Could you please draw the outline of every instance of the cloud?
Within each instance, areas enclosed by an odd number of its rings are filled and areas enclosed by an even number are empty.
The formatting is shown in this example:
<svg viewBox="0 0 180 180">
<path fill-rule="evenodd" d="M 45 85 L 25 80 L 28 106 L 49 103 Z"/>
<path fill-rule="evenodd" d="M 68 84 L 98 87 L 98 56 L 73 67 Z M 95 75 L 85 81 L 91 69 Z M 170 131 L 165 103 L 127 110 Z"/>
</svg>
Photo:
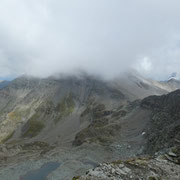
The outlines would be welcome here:
<svg viewBox="0 0 180 180">
<path fill-rule="evenodd" d="M 180 73 L 178 67 L 180 67 L 180 25 L 179 23 L 180 13 L 179 9 L 180 5 L 180 0 L 158 0 L 137 0 L 131 1 L 115 0 L 111 1 L 107 0 L 68 0 L 64 1 L 60 0 L 33 0 L 29 1 L 17 0 L 1 0 L 0 5 L 0 77 L 22 75 L 23 73 L 44 77 L 57 73 L 70 73 L 80 69 L 107 77 L 113 77 L 117 75 L 121 72 L 133 67 L 138 69 L 144 74 L 159 79 L 169 76 L 169 73 L 176 71 Z"/>
<path fill-rule="evenodd" d="M 142 72 L 147 73 L 151 72 L 152 68 L 152 63 L 150 58 L 146 56 L 147 57 L 142 57 L 144 58 L 139 59 L 139 61 L 137 61 L 137 67 L 135 67 L 138 71 Z"/>
</svg>

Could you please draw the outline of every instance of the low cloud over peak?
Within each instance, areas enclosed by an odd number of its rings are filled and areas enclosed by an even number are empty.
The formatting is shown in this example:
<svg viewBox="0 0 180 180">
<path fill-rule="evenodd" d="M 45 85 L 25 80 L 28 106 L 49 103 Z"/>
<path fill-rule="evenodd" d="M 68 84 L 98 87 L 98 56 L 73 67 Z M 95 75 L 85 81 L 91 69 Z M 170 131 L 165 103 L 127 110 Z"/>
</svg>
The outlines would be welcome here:
<svg viewBox="0 0 180 180">
<path fill-rule="evenodd" d="M 180 14 L 179 8 L 180 2 L 177 0 L 158 1 L 154 0 L 137 0 L 131 1 L 115 0 L 111 1 L 107 0 L 86 0 L 88 1 L 80 0 L 75 1 L 71 0 L 62 1 L 54 0 L 34 0 L 30 1 L 16 0 L 12 1 L 8 0 L 2 0 L 0 3 L 0 77 L 15 76 L 23 74 L 27 74 L 44 77 L 59 73 L 71 73 L 79 69 L 83 69 L 89 73 L 99 74 L 105 77 L 113 77 L 130 68 L 136 68 L 142 73 L 157 79 L 161 79 L 168 76 L 172 72 L 178 72 L 180 65 L 180 26 L 179 22 Z"/>
</svg>

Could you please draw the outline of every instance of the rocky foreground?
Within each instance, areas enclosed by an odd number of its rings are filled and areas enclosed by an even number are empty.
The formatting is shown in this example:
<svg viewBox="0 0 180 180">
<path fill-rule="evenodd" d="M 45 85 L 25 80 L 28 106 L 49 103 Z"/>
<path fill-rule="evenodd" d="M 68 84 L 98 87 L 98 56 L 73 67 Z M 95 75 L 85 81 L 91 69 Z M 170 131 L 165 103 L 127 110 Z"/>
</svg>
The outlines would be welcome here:
<svg viewBox="0 0 180 180">
<path fill-rule="evenodd" d="M 176 146 L 176 148 L 172 148 L 169 152 L 162 155 L 162 154 L 155 157 L 142 158 L 138 158 L 132 159 L 125 161 L 118 161 L 110 163 L 105 163 L 101 164 L 97 167 L 94 169 L 88 171 L 85 176 L 78 177 L 74 177 L 73 180 L 179 180 L 180 178 L 180 157 L 179 150 Z"/>
</svg>

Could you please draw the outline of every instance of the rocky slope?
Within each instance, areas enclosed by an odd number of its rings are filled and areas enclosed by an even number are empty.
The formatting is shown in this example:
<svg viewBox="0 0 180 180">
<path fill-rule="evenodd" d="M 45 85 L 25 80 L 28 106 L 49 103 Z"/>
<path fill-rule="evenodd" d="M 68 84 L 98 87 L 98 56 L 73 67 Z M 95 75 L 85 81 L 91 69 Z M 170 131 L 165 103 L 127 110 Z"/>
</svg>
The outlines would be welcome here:
<svg viewBox="0 0 180 180">
<path fill-rule="evenodd" d="M 166 94 L 172 91 L 174 91 L 180 88 L 180 81 L 175 79 L 170 79 L 167 81 L 157 81 L 150 79 L 144 77 L 139 74 L 135 71 L 132 70 L 131 73 L 126 73 L 124 74 L 120 77 L 115 79 L 112 83 L 116 88 L 120 89 L 122 93 L 123 93 L 131 100 L 142 99 L 148 96 L 153 95 L 159 95 Z"/>
<path fill-rule="evenodd" d="M 73 119 L 78 119 L 83 110 L 87 106 L 91 103 L 105 104 L 109 106 L 122 102 L 126 99 L 124 95 L 121 91 L 116 89 L 112 87 L 107 83 L 101 80 L 89 77 L 84 77 L 80 78 L 72 77 L 57 79 L 53 78 L 43 79 L 39 79 L 31 77 L 27 77 L 23 76 L 14 80 L 6 87 L 0 90 L 0 98 L 1 100 L 0 104 L 1 121 L 1 133 L 0 140 L 3 141 L 14 134 L 17 129 L 19 129 L 19 133 L 15 137 L 35 137 L 39 131 L 45 129 L 45 124 L 48 124 L 47 126 L 51 126 L 57 123 L 61 119 L 71 119 L 73 115 Z M 77 120 L 74 120 L 75 125 L 80 124 Z M 52 123 L 48 123 L 50 118 Z M 37 129 L 34 129 L 34 125 L 36 125 Z M 38 118 L 41 121 L 37 121 Z M 73 124 L 70 121 L 69 124 Z"/>
<path fill-rule="evenodd" d="M 169 155 L 164 156 L 162 155 L 157 157 L 145 158 L 140 158 L 132 159 L 125 161 L 118 161 L 111 163 L 104 163 L 99 165 L 99 166 L 92 170 L 87 171 L 86 175 L 79 177 L 74 177 L 73 180 L 107 180 L 111 179 L 116 180 L 135 180 L 139 179 L 156 180 L 170 180 L 168 179 L 175 180 L 179 180 L 180 178 L 180 164 L 175 163 L 171 161 L 167 158 L 172 156 L 172 154 Z M 176 154 L 173 155 L 176 156 Z"/>
<path fill-rule="evenodd" d="M 3 87 L 9 86 L 7 85 L 11 82 L 9 81 L 3 80 L 5 81 L 0 81 L 0 89 L 5 88 Z"/>
<path fill-rule="evenodd" d="M 143 179 L 154 180 L 164 179 L 166 180 L 171 179 L 176 180 L 180 179 L 180 120 L 179 122 L 180 116 L 180 89 L 166 95 L 160 96 L 151 96 L 144 99 L 140 102 L 138 106 L 144 110 L 149 110 L 149 120 L 144 128 L 144 149 L 142 153 L 143 157 L 138 157 L 124 161 L 118 161 L 111 163 L 107 163 L 101 164 L 96 168 L 87 172 L 87 175 L 79 177 L 74 177 L 74 179 L 86 180 L 87 179 L 97 180 L 104 179 Z"/>
<path fill-rule="evenodd" d="M 119 159 L 127 160 L 130 157 L 135 157 L 144 153 L 155 152 L 159 149 L 173 145 L 168 139 L 168 146 L 159 146 L 159 139 L 155 140 L 157 130 L 155 130 L 152 118 L 154 114 L 157 116 L 166 110 L 160 107 L 158 111 L 151 106 L 150 100 L 154 103 L 154 99 L 158 99 L 160 97 L 152 97 L 142 100 L 136 100 L 152 95 L 162 95 L 179 88 L 180 83 L 177 81 L 158 82 L 147 79 L 135 73 L 131 73 L 112 81 L 106 81 L 99 78 L 85 75 L 81 76 L 57 77 L 52 77 L 44 79 L 40 79 L 32 77 L 24 76 L 16 79 L 0 90 L 0 139 L 1 143 L 0 148 L 0 157 L 2 164 L 0 171 L 0 178 L 6 179 L 6 174 L 4 170 L 6 166 L 8 174 L 18 173 L 17 168 L 22 169 L 24 165 L 23 161 L 28 158 L 37 165 L 49 161 L 45 157 L 58 161 L 62 166 L 56 170 L 52 176 L 55 179 L 70 179 L 75 175 L 85 173 L 87 169 L 91 168 L 102 162 L 110 162 Z M 24 170 L 24 173 L 30 170 L 33 165 L 30 166 L 26 164 L 27 169 Z M 175 127 L 170 130 L 173 130 L 178 123 L 174 123 Z M 167 138 L 161 140 L 163 143 Z M 48 179 L 53 179 L 50 175 Z M 154 141 L 152 146 L 149 145 Z M 14 170 L 9 167 L 13 166 Z M 162 97 L 170 97 L 168 95 Z M 15 179 L 19 179 L 18 175 Z"/>
<path fill-rule="evenodd" d="M 3 141 L 9 139 L 9 138 L 17 140 L 19 138 L 23 140 L 25 138 L 34 139 L 38 136 L 38 139 L 45 139 L 49 142 L 55 141 L 57 136 L 61 137 L 61 143 L 66 137 L 66 140 L 75 134 L 81 129 L 90 123 L 90 119 L 84 118 L 81 115 L 84 110 L 92 103 L 104 106 L 104 110 L 116 107 L 127 101 L 124 95 L 118 90 L 110 86 L 104 81 L 88 77 L 82 78 L 71 77 L 63 79 L 55 79 L 51 78 L 47 79 L 41 79 L 22 77 L 11 82 L 7 87 L 0 90 L 0 111 L 1 115 L 0 126 L 0 140 Z M 67 135 L 67 129 L 71 130 L 71 134 Z M 48 131 L 48 137 L 46 136 Z"/>
<path fill-rule="evenodd" d="M 0 137 L 0 141 L 4 141 L 10 138 L 19 138 L 22 140 L 25 138 L 46 140 L 49 142 L 55 142 L 56 138 L 61 137 L 61 141 L 70 141 L 74 135 L 91 124 L 93 130 L 99 124 L 108 124 L 110 120 L 112 124 L 107 126 L 107 132 L 111 131 L 114 125 L 112 119 L 116 116 L 124 116 L 127 112 L 121 107 L 130 101 L 156 94 L 157 95 L 165 94 L 180 87 L 180 82 L 157 82 L 146 79 L 135 73 L 130 73 L 123 77 L 112 81 L 105 81 L 98 78 L 85 75 L 77 77 L 68 77 L 40 79 L 36 78 L 23 76 L 14 80 L 1 90 L 0 88 Z M 71 133 L 67 135 L 67 129 L 71 129 Z"/>
<path fill-rule="evenodd" d="M 147 109 L 151 110 L 151 119 L 148 124 L 148 127 L 146 131 L 147 145 L 146 149 L 147 153 L 153 153 L 163 149 L 166 148 L 173 146 L 177 142 L 175 141 L 180 141 L 180 120 L 179 122 L 180 116 L 180 90 L 177 90 L 167 95 L 159 96 L 152 96 L 148 97 L 143 100 L 142 99 L 141 107 Z"/>
</svg>

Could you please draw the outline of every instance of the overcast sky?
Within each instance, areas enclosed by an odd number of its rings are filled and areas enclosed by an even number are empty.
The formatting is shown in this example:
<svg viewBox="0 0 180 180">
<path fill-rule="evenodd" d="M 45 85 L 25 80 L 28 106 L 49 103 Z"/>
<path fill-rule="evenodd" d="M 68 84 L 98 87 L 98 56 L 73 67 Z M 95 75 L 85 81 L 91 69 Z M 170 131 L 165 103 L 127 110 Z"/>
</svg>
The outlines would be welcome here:
<svg viewBox="0 0 180 180">
<path fill-rule="evenodd" d="M 23 74 L 27 74 L 44 77 L 57 73 L 69 73 L 81 69 L 93 73 L 99 74 L 105 77 L 113 77 L 130 68 L 135 68 L 145 75 L 158 79 L 163 79 L 173 72 L 180 73 L 180 0 L 28 0 L 0 0 L 0 77 L 3 78 L 17 76 Z"/>
</svg>

